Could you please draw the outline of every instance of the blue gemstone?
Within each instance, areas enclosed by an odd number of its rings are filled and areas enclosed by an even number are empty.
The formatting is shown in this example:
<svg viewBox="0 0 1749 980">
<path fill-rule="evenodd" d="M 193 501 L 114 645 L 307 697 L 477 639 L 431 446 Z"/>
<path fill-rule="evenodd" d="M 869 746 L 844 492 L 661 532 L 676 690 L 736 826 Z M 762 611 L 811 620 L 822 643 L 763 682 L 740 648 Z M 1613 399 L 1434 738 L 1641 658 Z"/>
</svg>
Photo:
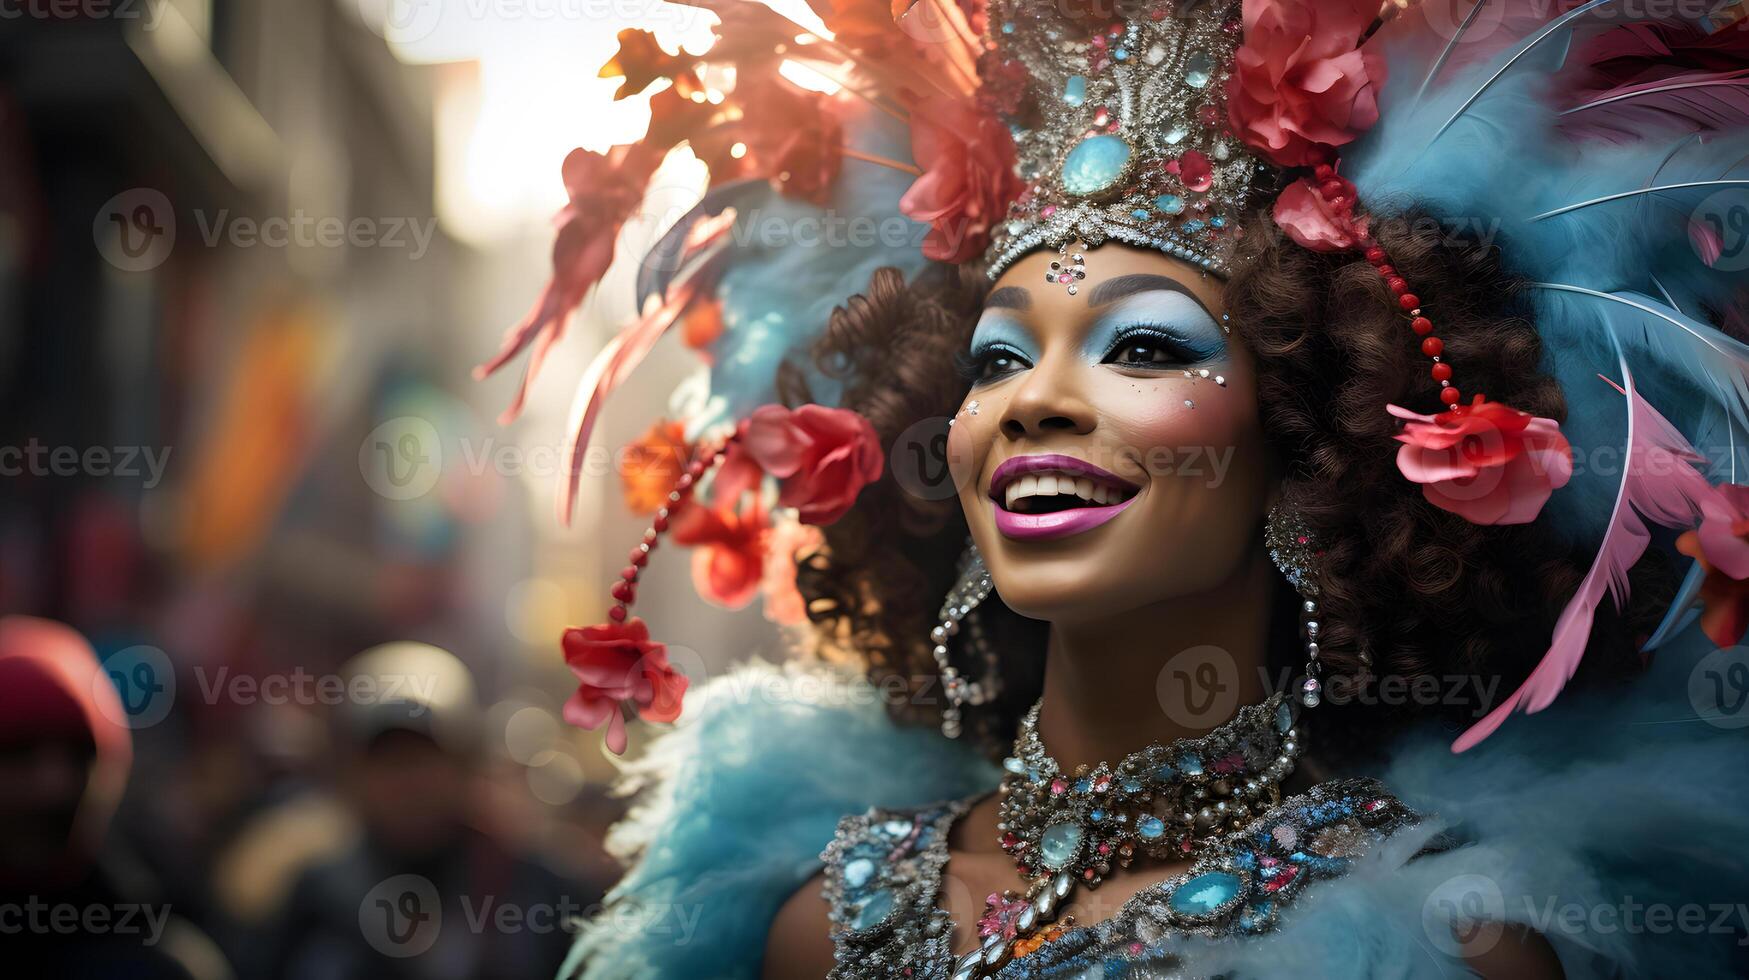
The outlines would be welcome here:
<svg viewBox="0 0 1749 980">
<path fill-rule="evenodd" d="M 1147 221 L 1151 216 L 1150 212 L 1145 209 L 1138 208 L 1132 211 L 1132 216 L 1138 221 Z"/>
<path fill-rule="evenodd" d="M 1220 216 L 1216 216 L 1210 219 L 1210 224 L 1216 228 L 1221 228 L 1225 226 L 1226 222 L 1224 217 Z"/>
<path fill-rule="evenodd" d="M 1278 733 L 1285 734 L 1291 729 L 1293 720 L 1291 710 L 1285 701 L 1277 707 L 1275 722 Z"/>
<path fill-rule="evenodd" d="M 1126 792 L 1133 793 L 1140 792 L 1142 788 L 1142 784 L 1138 778 L 1130 777 L 1124 780 L 1122 784 L 1122 789 Z"/>
<path fill-rule="evenodd" d="M 852 919 L 852 928 L 859 930 L 866 929 L 881 922 L 893 908 L 895 897 L 891 889 L 879 889 L 871 894 L 858 908 Z"/>
<path fill-rule="evenodd" d="M 858 889 L 868 882 L 873 875 L 876 869 L 875 863 L 867 858 L 859 858 L 846 863 L 843 867 L 843 879 L 846 885 L 853 889 Z"/>
<path fill-rule="evenodd" d="M 1198 51 L 1192 53 L 1186 63 L 1186 73 L 1185 80 L 1191 87 L 1200 89 L 1206 87 L 1211 82 L 1211 73 L 1214 67 L 1214 60 L 1206 52 Z"/>
<path fill-rule="evenodd" d="M 1196 232 L 1203 230 L 1205 226 L 1204 222 L 1198 219 L 1186 222 L 1184 226 L 1187 231 Z"/>
<path fill-rule="evenodd" d="M 1090 814 L 1090 819 L 1095 822 L 1103 822 L 1106 815 L 1104 810 L 1095 808 Z"/>
<path fill-rule="evenodd" d="M 1078 824 L 1064 822 L 1053 825 L 1045 830 L 1039 841 L 1039 854 L 1043 865 L 1054 870 L 1060 869 L 1067 865 L 1076 855 L 1081 838 L 1082 831 Z"/>
<path fill-rule="evenodd" d="M 1122 175 L 1131 155 L 1131 148 L 1122 138 L 1108 133 L 1084 138 L 1071 149 L 1064 162 L 1061 178 L 1063 189 L 1071 195 L 1084 196 L 1096 194 L 1113 186 Z"/>
<path fill-rule="evenodd" d="M 1113 57 L 1119 61 L 1125 61 L 1129 57 L 1129 53 L 1127 49 L 1120 47 L 1113 50 Z"/>
<path fill-rule="evenodd" d="M 1213 871 L 1198 875 L 1186 881 L 1175 890 L 1167 901 L 1172 910 L 1185 916 L 1202 917 L 1211 915 L 1239 894 L 1241 882 L 1238 877 L 1225 872 Z"/>
<path fill-rule="evenodd" d="M 1073 106 L 1080 106 L 1084 101 L 1086 96 L 1087 80 L 1083 75 L 1073 75 L 1068 77 L 1065 83 L 1062 97 L 1064 102 Z"/>
<path fill-rule="evenodd" d="M 1160 838 L 1165 833 L 1165 825 L 1159 818 L 1152 815 L 1145 815 L 1138 820 L 1137 827 L 1138 835 L 1147 840 L 1154 840 Z"/>
<path fill-rule="evenodd" d="M 1015 30 L 1015 24 L 1012 22 L 1005 22 L 1001 25 L 1001 29 L 1004 34 L 1012 34 Z"/>
<path fill-rule="evenodd" d="M 1177 195 L 1166 194 L 1156 197 L 1154 204 L 1157 209 L 1166 214 L 1178 214 L 1184 210 L 1185 202 Z"/>
<path fill-rule="evenodd" d="M 1169 763 L 1160 764 L 1155 776 L 1162 781 L 1169 781 L 1177 777 L 1178 773 L 1176 769 Z"/>
<path fill-rule="evenodd" d="M 1191 775 L 1200 775 L 1203 771 L 1203 764 L 1199 757 L 1192 755 L 1186 755 L 1180 760 L 1179 767 L 1184 773 Z"/>
<path fill-rule="evenodd" d="M 1074 791 L 1078 793 L 1087 793 L 1091 791 L 1092 783 L 1090 778 L 1083 778 L 1074 783 Z"/>
<path fill-rule="evenodd" d="M 1004 769 L 1011 773 L 1017 774 L 1023 774 L 1026 770 L 1026 765 L 1022 760 L 1017 757 L 1011 756 L 1003 760 L 1003 765 Z"/>
</svg>

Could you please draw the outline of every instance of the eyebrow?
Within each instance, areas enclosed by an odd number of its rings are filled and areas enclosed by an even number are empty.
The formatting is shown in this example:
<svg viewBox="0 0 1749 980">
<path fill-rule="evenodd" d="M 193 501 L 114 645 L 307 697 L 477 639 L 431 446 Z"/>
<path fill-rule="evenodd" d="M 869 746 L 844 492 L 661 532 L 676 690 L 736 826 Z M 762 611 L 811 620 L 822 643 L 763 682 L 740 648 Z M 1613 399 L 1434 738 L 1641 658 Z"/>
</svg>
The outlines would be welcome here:
<svg viewBox="0 0 1749 980">
<path fill-rule="evenodd" d="M 1007 286 L 995 290 L 988 295 L 984 304 L 986 309 L 995 308 L 1015 309 L 1024 311 L 1030 308 L 1031 300 L 1029 291 L 1024 288 L 1015 286 Z"/>
<path fill-rule="evenodd" d="M 1101 283 L 1093 289 L 1088 300 L 1088 306 L 1093 309 L 1141 292 L 1161 290 L 1179 293 L 1192 299 L 1205 313 L 1214 318 L 1213 314 L 1202 300 L 1184 284 L 1169 277 L 1153 274 L 1133 274 L 1116 277 Z"/>
</svg>

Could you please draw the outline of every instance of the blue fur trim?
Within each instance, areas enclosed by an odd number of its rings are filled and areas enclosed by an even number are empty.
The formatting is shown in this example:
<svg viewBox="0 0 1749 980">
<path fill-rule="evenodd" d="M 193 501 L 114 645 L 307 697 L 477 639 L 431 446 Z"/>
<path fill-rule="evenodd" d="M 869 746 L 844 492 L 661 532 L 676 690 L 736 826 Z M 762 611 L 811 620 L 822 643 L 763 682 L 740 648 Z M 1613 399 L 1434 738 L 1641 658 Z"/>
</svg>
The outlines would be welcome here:
<svg viewBox="0 0 1749 980">
<path fill-rule="evenodd" d="M 993 789 L 997 770 L 974 751 L 923 728 L 899 728 L 890 721 L 878 691 L 859 676 L 822 667 L 774 667 L 756 661 L 689 694 L 687 711 L 674 731 L 661 737 L 624 771 L 628 787 L 639 791 L 632 814 L 613 831 L 608 844 L 620 857 L 637 862 L 609 896 L 610 908 L 585 928 L 560 975 L 599 980 L 758 977 L 769 927 L 781 903 L 821 867 L 818 858 L 842 816 L 878 806 L 910 807 Z"/>
</svg>

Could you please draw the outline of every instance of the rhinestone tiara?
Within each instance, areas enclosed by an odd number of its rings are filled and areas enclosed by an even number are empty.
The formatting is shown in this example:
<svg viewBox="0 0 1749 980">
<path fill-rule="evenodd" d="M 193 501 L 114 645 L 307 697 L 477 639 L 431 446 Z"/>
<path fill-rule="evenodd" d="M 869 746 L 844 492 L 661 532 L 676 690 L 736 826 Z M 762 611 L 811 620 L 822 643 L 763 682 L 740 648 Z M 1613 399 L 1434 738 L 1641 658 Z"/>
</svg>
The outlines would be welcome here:
<svg viewBox="0 0 1749 980">
<path fill-rule="evenodd" d="M 1243 230 L 1238 222 L 1255 185 L 1274 174 L 1227 131 L 1226 85 L 1243 32 L 1238 0 L 1152 0 L 1117 3 L 1118 18 L 1108 22 L 1066 13 L 1066 5 L 993 0 L 989 19 L 992 47 L 983 70 L 985 91 L 1015 132 L 1018 173 L 1027 186 L 995 231 L 984 259 L 992 280 L 1020 257 L 1039 248 L 1066 252 L 1078 240 L 1093 248 L 1110 239 L 1157 250 L 1224 276 Z"/>
</svg>

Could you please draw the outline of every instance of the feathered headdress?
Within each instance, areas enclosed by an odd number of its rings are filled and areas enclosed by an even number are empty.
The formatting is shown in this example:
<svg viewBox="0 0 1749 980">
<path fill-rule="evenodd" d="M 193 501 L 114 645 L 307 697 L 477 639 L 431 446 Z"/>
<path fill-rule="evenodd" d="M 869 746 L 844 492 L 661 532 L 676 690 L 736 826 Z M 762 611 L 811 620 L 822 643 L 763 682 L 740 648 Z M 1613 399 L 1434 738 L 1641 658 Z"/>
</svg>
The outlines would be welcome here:
<svg viewBox="0 0 1749 980">
<path fill-rule="evenodd" d="M 1110 25 L 1042 6 L 974 0 L 809 2 L 831 35 L 817 35 L 753 2 L 697 0 L 721 19 L 717 44 L 702 56 L 665 54 L 647 33 L 628 30 L 603 74 L 624 77 L 623 96 L 660 84 L 645 140 L 601 154 L 574 151 L 563 169 L 572 204 L 561 214 L 553 280 L 481 374 L 530 352 L 522 389 L 613 257 L 615 239 L 666 153 L 683 143 L 710 168 L 709 190 L 645 258 L 638 285 L 643 314 L 611 339 L 587 371 L 574 412 L 569 459 L 578 463 L 604 400 L 676 324 L 710 366 L 710 397 L 695 417 L 656 426 L 636 450 L 665 466 L 631 467 L 627 496 L 655 516 L 616 588 L 611 624 L 566 633 L 566 656 L 582 683 L 566 714 L 624 744 L 618 705 L 631 701 L 647 718 L 673 718 L 684 685 L 641 622 L 627 617 L 642 566 L 663 532 L 696 547 L 694 577 L 706 597 L 743 604 L 765 587 L 769 609 L 794 618 L 793 561 L 882 469 L 868 423 L 836 407 L 771 405 L 777 363 L 816 337 L 834 303 L 863 287 L 874 267 L 984 260 L 994 270 L 1032 247 L 1060 248 L 1107 233 L 1222 269 L 1231 217 L 1258 185 L 1273 185 L 1276 223 L 1303 248 L 1362 253 L 1385 280 L 1442 396 L 1434 414 L 1380 405 L 1403 420 L 1398 465 L 1433 504 L 1487 525 L 1546 519 L 1576 540 L 1597 543 L 1597 557 L 1530 680 L 1454 746 L 1473 746 L 1514 711 L 1545 708 L 1575 672 L 1600 602 L 1625 599 L 1627 572 L 1651 544 L 1653 525 L 1688 532 L 1678 546 L 1695 564 L 1653 647 L 1695 620 L 1720 644 L 1736 642 L 1749 620 L 1749 492 L 1734 487 L 1739 445 L 1749 434 L 1749 348 L 1742 343 L 1749 249 L 1749 23 L 1739 2 L 1699 19 L 1653 15 L 1615 0 L 1550 5 L 1529 0 L 1243 0 L 1148 0 L 1123 4 Z M 1438 310 L 1426 308 L 1371 233 L 1374 217 L 1408 203 L 1485 222 L 1510 270 L 1532 280 L 1546 356 L 1573 409 L 1564 428 L 1465 390 L 1443 353 Z M 804 221 L 860 223 L 875 234 L 845 234 L 829 248 L 760 237 L 760 220 Z M 829 96 L 794 83 L 798 65 L 837 84 Z M 559 506 L 568 520 L 579 470 L 570 465 Z"/>
</svg>

